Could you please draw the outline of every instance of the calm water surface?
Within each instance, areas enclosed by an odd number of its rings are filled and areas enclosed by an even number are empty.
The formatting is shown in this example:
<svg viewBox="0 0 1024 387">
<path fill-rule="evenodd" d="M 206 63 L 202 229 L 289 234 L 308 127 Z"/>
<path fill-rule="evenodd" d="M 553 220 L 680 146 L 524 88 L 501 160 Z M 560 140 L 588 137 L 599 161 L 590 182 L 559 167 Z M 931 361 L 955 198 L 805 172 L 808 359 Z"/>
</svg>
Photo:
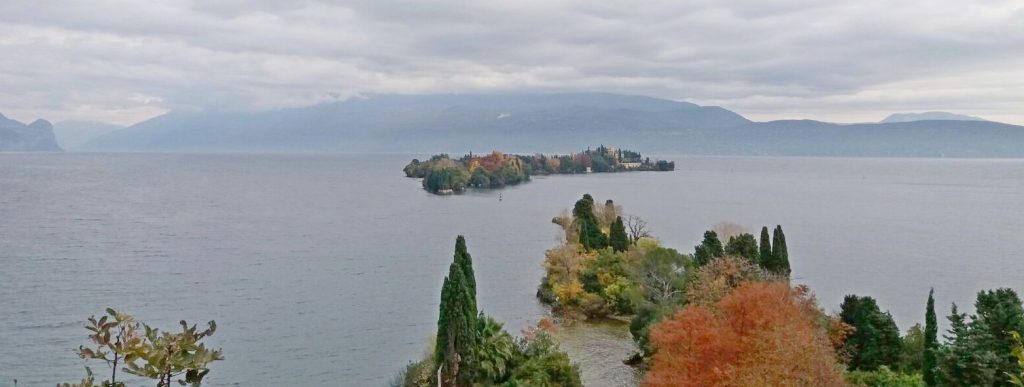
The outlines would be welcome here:
<svg viewBox="0 0 1024 387">
<path fill-rule="evenodd" d="M 113 305 L 157 326 L 173 327 L 180 318 L 195 321 L 217 320 L 219 329 L 209 342 L 224 349 L 227 360 L 216 364 L 208 380 L 210 386 L 329 385 L 383 385 L 400 367 L 422 354 L 436 322 L 438 294 L 458 234 L 465 234 L 475 261 L 481 308 L 515 333 L 546 315 L 534 298 L 544 251 L 557 243 L 559 231 L 549 220 L 588 191 L 600 201 L 610 197 L 631 213 L 643 216 L 666 245 L 689 251 L 710 225 L 724 220 L 750 226 L 783 224 L 796 280 L 810 285 L 825 308 L 835 310 L 845 293 L 872 295 L 893 314 L 901 329 L 921 321 L 928 288 L 934 285 L 941 314 L 947 313 L 950 301 L 968 307 L 978 289 L 1008 286 L 1023 290 L 1024 160 L 947 160 L 677 157 L 676 172 L 544 177 L 500 192 L 476 192 L 448 198 L 422 192 L 417 180 L 404 178 L 400 168 L 415 155 L 212 155 L 0 154 L 0 349 L 0 386 L 18 377 L 20 386 L 47 386 L 81 377 L 83 364 L 71 351 L 85 342 L 84 318 Z M 596 327 L 562 331 L 566 348 L 582 363 L 590 385 L 616 385 L 632 378 L 629 369 L 615 366 L 630 348 L 618 328 Z M 610 353 L 587 343 L 592 339 L 620 344 Z"/>
</svg>

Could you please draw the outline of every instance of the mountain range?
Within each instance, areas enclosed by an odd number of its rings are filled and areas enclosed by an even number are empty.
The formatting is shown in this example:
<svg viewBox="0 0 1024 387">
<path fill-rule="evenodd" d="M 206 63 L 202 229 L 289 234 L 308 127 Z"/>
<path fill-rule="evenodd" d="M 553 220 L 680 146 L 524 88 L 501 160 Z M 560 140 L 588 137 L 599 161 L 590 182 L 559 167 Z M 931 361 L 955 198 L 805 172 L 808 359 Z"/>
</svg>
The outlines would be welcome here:
<svg viewBox="0 0 1024 387">
<path fill-rule="evenodd" d="M 53 130 L 53 125 L 49 122 L 45 120 L 39 119 L 27 125 L 21 122 L 6 117 L 0 114 L 0 151 L 59 151 L 61 150 L 57 143 Z"/>
<path fill-rule="evenodd" d="M 514 152 L 570 152 L 590 145 L 607 144 L 660 154 L 917 157 L 1024 157 L 1024 127 L 938 112 L 891 116 L 879 123 L 841 124 L 807 120 L 752 121 L 728 109 L 649 97 L 601 93 L 564 93 L 556 94 L 444 95 L 377 95 L 306 107 L 257 112 L 219 111 L 171 112 L 94 138 L 79 149 L 92 151 L 229 152 L 485 152 L 496 149 Z"/>
</svg>

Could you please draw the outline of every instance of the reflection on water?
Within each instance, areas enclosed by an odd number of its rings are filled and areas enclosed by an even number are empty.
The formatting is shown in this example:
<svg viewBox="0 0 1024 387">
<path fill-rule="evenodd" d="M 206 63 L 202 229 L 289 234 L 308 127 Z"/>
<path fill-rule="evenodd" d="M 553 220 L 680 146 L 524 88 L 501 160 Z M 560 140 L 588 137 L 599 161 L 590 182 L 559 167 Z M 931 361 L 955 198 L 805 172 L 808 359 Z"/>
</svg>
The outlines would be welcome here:
<svg viewBox="0 0 1024 387">
<path fill-rule="evenodd" d="M 570 326 L 560 328 L 556 335 L 560 342 L 561 348 L 569 354 L 570 358 L 580 366 L 583 382 L 587 387 L 620 386 L 634 386 L 639 384 L 640 374 L 637 369 L 624 364 L 623 361 L 637 351 L 628 329 L 628 323 L 612 320 L 603 320 L 599 322 L 576 323 Z"/>
</svg>

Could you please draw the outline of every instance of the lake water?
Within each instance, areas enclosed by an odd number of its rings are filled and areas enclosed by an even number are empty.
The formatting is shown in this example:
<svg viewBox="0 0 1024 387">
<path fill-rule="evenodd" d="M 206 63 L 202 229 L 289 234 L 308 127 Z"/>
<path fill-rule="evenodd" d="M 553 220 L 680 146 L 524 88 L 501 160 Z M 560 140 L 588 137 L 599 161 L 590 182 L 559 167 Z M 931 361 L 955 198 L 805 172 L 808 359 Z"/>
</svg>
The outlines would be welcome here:
<svg viewBox="0 0 1024 387">
<path fill-rule="evenodd" d="M 763 225 L 784 225 L 796 281 L 810 285 L 825 308 L 834 311 L 847 292 L 875 296 L 893 314 L 901 330 L 922 320 L 928 289 L 934 285 L 940 314 L 948 314 L 950 301 L 968 308 L 977 290 L 1007 286 L 1023 291 L 1024 160 L 996 160 L 678 157 L 676 172 L 539 177 L 530 183 L 500 191 L 478 192 L 446 197 L 428 194 L 400 170 L 414 155 L 260 155 L 0 154 L 0 379 L 0 385 L 47 386 L 81 377 L 84 363 L 71 352 L 85 341 L 84 319 L 112 305 L 154 325 L 173 328 L 178 320 L 218 321 L 219 330 L 209 343 L 224 350 L 227 360 L 214 364 L 207 386 L 328 385 L 382 385 L 408 361 L 420 358 L 435 327 L 440 286 L 451 258 L 456 234 L 465 234 L 475 262 L 480 307 L 515 333 L 546 315 L 534 297 L 544 251 L 558 243 L 559 231 L 549 220 L 587 192 L 601 201 L 611 197 L 629 213 L 643 216 L 664 244 L 689 252 L 708 227 L 722 220 L 749 226 L 754 233 Z M 594 369 L 595 358 L 611 358 L 570 337 L 597 337 L 613 341 L 617 334 L 602 329 L 569 337 L 565 347 L 589 365 L 584 374 L 595 385 L 620 383 L 620 370 Z M 105 366 L 92 364 L 101 375 Z"/>
</svg>

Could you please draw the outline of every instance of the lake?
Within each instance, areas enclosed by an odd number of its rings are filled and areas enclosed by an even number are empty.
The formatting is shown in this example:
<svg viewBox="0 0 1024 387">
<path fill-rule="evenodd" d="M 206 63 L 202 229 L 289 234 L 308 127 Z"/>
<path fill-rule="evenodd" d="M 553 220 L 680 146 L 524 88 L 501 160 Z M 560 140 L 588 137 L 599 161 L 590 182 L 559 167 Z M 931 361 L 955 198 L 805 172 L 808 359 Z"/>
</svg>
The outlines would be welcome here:
<svg viewBox="0 0 1024 387">
<path fill-rule="evenodd" d="M 784 226 L 796 282 L 809 284 L 826 310 L 837 310 L 844 294 L 872 295 L 893 314 L 901 331 L 922 320 L 929 287 L 935 287 L 938 314 L 947 315 L 951 301 L 970 311 L 977 290 L 1010 286 L 1023 291 L 1024 160 L 675 157 L 677 171 L 542 177 L 516 187 L 451 196 L 434 196 L 421 189 L 418 180 L 404 177 L 401 168 L 416 155 L 68 154 L 0 154 L 0 349 L 0 387 L 19 379 L 19 386 L 42 386 L 81 379 L 84 363 L 71 352 L 86 341 L 85 318 L 111 305 L 158 327 L 174 328 L 178 320 L 217 321 L 219 328 L 209 343 L 224 350 L 226 360 L 215 364 L 207 381 L 210 386 L 314 385 L 381 386 L 408 362 L 421 357 L 435 328 L 440 287 L 451 259 L 456 235 L 465 234 L 477 275 L 480 308 L 516 333 L 548 314 L 533 296 L 542 274 L 543 252 L 559 243 L 560 229 L 549 221 L 587 192 L 602 202 L 610 197 L 628 213 L 643 216 L 662 243 L 689 253 L 708 227 L 723 221 L 745 225 L 756 234 L 762 225 Z M 604 327 L 566 339 L 565 347 L 589 364 L 583 375 L 594 385 L 621 383 L 622 371 L 594 368 L 594 350 L 578 337 L 617 338 Z M 104 365 L 93 363 L 98 374 L 106 374 Z"/>
</svg>

